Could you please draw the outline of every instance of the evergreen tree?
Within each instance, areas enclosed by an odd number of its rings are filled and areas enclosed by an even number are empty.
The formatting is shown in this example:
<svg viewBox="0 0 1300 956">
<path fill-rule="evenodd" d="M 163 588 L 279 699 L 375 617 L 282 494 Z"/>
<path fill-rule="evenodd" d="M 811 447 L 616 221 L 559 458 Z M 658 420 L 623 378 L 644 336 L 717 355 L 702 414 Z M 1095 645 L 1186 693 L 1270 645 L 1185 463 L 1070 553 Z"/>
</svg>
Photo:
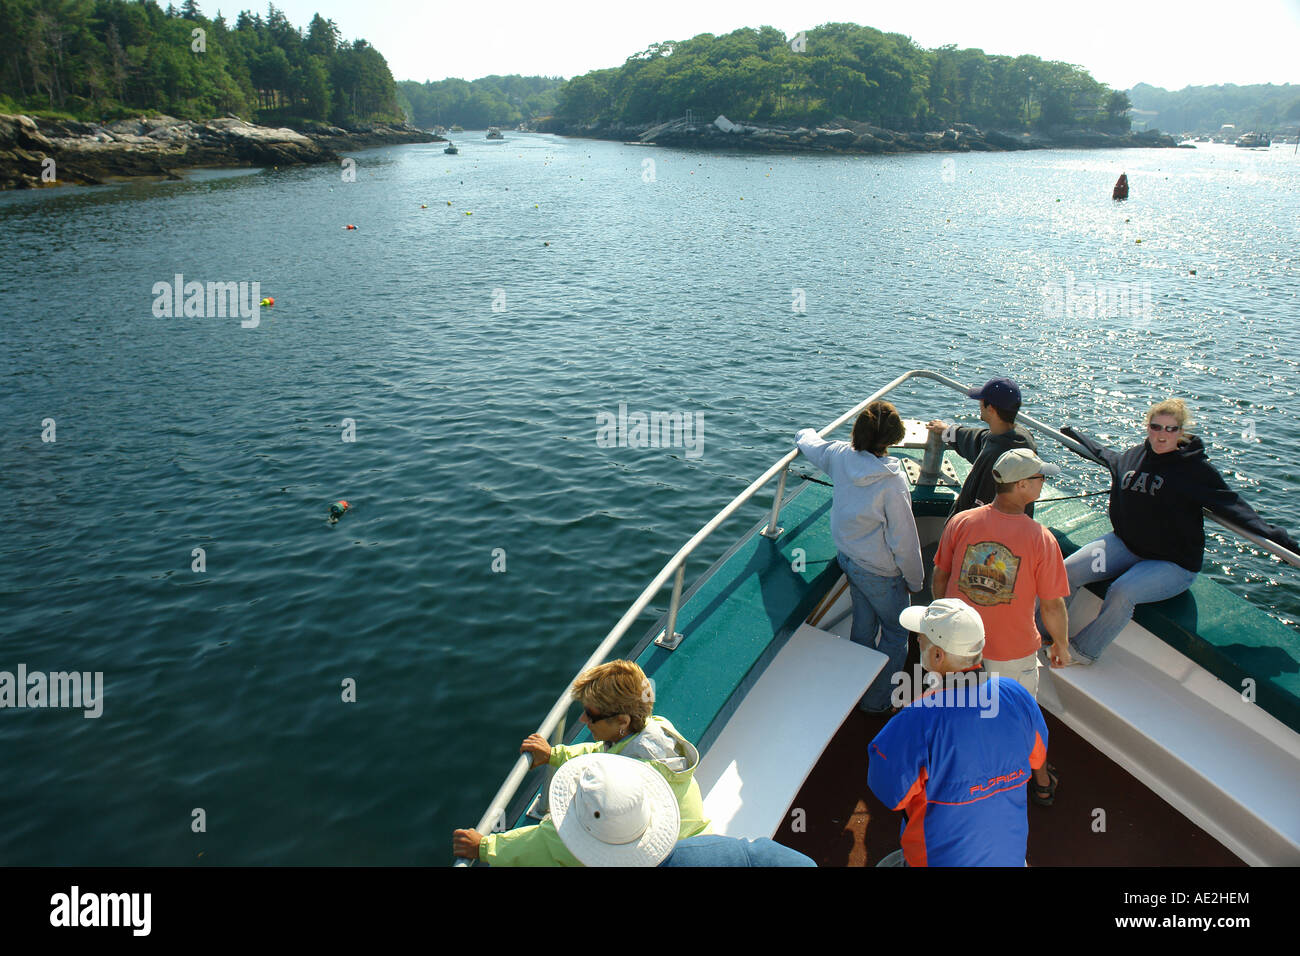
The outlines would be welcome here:
<svg viewBox="0 0 1300 956">
<path fill-rule="evenodd" d="M 56 111 L 94 120 L 155 111 L 188 118 L 203 118 L 232 112 L 270 123 L 330 119 L 345 125 L 365 121 L 401 119 L 394 82 L 385 59 L 362 39 L 343 45 L 336 24 L 316 16 L 307 35 L 295 28 L 273 4 L 265 17 L 240 10 L 232 31 L 218 11 L 216 20 L 206 21 L 196 0 L 164 9 L 154 0 L 0 0 L 0 96 L 17 109 Z M 193 24 L 204 24 L 207 31 L 205 54 L 197 57 L 191 49 Z M 347 89 L 335 86 L 335 75 L 347 78 Z"/>
</svg>

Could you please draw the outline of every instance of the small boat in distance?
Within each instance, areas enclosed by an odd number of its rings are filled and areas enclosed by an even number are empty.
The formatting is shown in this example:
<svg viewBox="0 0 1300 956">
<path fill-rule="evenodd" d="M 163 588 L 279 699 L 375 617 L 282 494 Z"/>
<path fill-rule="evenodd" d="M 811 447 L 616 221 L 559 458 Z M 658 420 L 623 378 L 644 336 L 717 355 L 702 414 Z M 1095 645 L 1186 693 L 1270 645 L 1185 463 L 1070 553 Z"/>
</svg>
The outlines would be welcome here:
<svg viewBox="0 0 1300 956">
<path fill-rule="evenodd" d="M 1271 141 L 1268 135 L 1255 132 L 1248 132 L 1237 139 L 1236 144 L 1237 147 L 1251 148 L 1267 148 L 1271 146 Z"/>
<path fill-rule="evenodd" d="M 458 154 L 458 149 L 454 143 L 449 142 L 447 146 L 443 152 L 446 154 L 451 154 L 453 155 Z"/>
<path fill-rule="evenodd" d="M 504 136 L 498 127 L 489 127 L 486 136 L 487 139 L 492 140 L 504 140 Z"/>
</svg>

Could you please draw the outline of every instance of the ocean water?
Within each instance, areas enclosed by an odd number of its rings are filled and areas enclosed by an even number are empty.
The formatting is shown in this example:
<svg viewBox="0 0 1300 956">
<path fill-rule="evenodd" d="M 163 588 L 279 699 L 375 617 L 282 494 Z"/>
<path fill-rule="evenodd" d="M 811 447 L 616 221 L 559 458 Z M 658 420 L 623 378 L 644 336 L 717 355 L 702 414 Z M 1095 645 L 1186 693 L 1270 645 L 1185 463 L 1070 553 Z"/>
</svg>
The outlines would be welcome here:
<svg viewBox="0 0 1300 956">
<path fill-rule="evenodd" d="M 858 157 L 715 155 L 519 133 L 495 145 L 467 132 L 454 158 L 427 144 L 357 152 L 355 183 L 334 167 L 194 173 L 187 181 L 1 195 L 0 491 L 9 505 L 0 546 L 0 670 L 103 672 L 102 716 L 65 709 L 0 709 L 0 864 L 438 864 L 450 861 L 450 829 L 476 823 L 517 751 L 584 659 L 675 549 L 790 446 L 796 428 L 826 423 L 907 368 L 932 368 L 969 383 L 1007 374 L 1023 385 L 1027 412 L 1052 424 L 1075 423 L 1117 447 L 1142 441 L 1141 413 L 1169 393 L 1188 398 L 1216 467 L 1267 518 L 1299 533 L 1300 163 L 1286 147 Z M 1300 621 L 1300 576 L 1215 532 L 1205 570 L 1287 622 Z M 255 281 L 276 303 L 249 329 L 236 317 L 155 317 L 156 283 Z M 596 425 L 619 409 L 690 414 L 692 447 L 604 447 Z M 975 422 L 975 403 L 925 382 L 894 393 L 904 416 Z M 698 574 L 771 504 L 764 494 L 705 545 L 687 571 Z M 1101 470 L 1061 451 L 1068 490 L 1105 488 Z M 629 648 L 667 604 L 668 589 L 624 641 Z M 1108 198 L 1120 171 L 1133 185 L 1127 203 Z M 353 508 L 334 526 L 325 512 L 341 498 Z"/>
</svg>

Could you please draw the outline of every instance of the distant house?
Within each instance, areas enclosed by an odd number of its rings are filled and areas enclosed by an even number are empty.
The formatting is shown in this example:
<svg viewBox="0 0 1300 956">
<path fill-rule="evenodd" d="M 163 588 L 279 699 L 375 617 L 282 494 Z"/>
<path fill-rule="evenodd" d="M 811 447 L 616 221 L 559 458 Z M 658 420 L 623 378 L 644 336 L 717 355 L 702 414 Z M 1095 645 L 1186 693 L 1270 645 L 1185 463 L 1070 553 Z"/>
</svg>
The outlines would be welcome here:
<svg viewBox="0 0 1300 956">
<path fill-rule="evenodd" d="M 1150 110 L 1142 110 L 1135 108 L 1131 108 L 1130 114 L 1133 130 L 1140 130 L 1145 129 L 1153 125 L 1155 120 L 1158 115 L 1158 111 Z"/>
</svg>

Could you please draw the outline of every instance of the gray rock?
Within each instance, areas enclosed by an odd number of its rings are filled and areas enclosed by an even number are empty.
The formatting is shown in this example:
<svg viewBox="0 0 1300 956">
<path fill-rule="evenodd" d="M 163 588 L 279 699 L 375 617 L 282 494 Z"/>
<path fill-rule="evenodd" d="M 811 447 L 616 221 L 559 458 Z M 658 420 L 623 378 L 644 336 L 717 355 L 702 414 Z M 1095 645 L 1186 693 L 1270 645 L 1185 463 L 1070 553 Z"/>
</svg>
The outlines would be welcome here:
<svg viewBox="0 0 1300 956">
<path fill-rule="evenodd" d="M 884 152 L 888 146 L 892 149 L 892 141 L 887 143 L 870 134 L 864 133 L 855 138 L 852 145 L 856 149 L 874 153 Z"/>
<path fill-rule="evenodd" d="M 1003 149 L 1014 150 L 1035 148 L 1035 144 L 1031 142 L 1027 136 L 1013 134 L 997 130 L 991 130 L 984 133 L 985 142 L 995 147 Z"/>
<path fill-rule="evenodd" d="M 288 128 L 273 129 L 252 125 L 232 115 L 202 123 L 162 116 L 117 121 L 104 125 L 65 121 L 36 121 L 29 117 L 0 114 L 0 189 L 38 185 L 42 159 L 53 157 L 60 182 L 92 184 L 125 177 L 142 176 L 177 178 L 173 169 L 192 166 L 272 166 L 338 161 L 334 147 L 342 148 L 433 141 L 433 135 L 406 125 L 368 124 L 356 131 L 328 128 L 329 135 L 307 135 Z"/>
</svg>

